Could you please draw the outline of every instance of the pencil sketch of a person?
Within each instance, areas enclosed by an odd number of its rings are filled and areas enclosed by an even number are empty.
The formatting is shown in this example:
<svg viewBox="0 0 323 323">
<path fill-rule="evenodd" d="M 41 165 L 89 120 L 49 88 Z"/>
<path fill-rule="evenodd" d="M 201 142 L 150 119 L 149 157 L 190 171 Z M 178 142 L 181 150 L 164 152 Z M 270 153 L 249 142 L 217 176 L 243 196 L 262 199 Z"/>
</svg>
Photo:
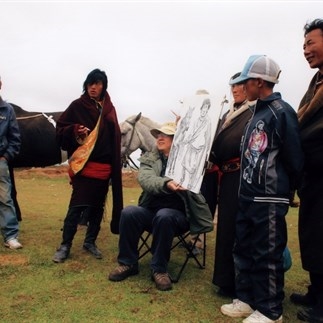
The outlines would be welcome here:
<svg viewBox="0 0 323 323">
<path fill-rule="evenodd" d="M 261 120 L 257 122 L 255 129 L 252 132 L 249 140 L 248 147 L 244 153 L 245 156 L 249 162 L 248 166 L 244 169 L 243 173 L 243 177 L 250 185 L 252 182 L 253 172 L 257 165 L 257 162 L 261 154 L 266 148 L 268 144 L 268 140 L 266 132 L 264 130 L 264 122 Z M 262 167 L 262 165 L 259 166 Z"/>
<path fill-rule="evenodd" d="M 203 174 L 204 167 L 207 156 L 207 152 L 209 151 L 211 142 L 211 121 L 208 115 L 209 110 L 211 105 L 210 99 L 208 98 L 204 100 L 200 109 L 200 115 L 193 125 L 192 130 L 185 139 L 185 141 L 187 148 L 182 160 L 182 164 L 183 168 L 181 177 L 180 184 L 182 184 L 187 180 L 187 187 L 189 190 L 193 188 L 198 180 Z"/>
<path fill-rule="evenodd" d="M 168 169 L 169 175 L 173 175 L 176 163 L 177 160 L 181 160 L 185 143 L 184 142 L 186 134 L 189 128 L 190 122 L 193 114 L 194 108 L 195 107 L 189 107 L 189 108 L 185 115 L 179 124 L 179 128 L 177 129 L 176 134 L 174 138 L 173 143 L 168 161 Z"/>
</svg>

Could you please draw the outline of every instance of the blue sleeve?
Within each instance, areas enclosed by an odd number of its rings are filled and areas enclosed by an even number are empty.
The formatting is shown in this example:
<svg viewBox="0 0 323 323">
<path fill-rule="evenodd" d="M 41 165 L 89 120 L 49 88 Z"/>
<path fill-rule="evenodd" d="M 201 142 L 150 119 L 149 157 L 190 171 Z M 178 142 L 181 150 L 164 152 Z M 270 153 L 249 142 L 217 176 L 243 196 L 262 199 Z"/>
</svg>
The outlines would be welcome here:
<svg viewBox="0 0 323 323">
<path fill-rule="evenodd" d="M 9 117 L 7 132 L 7 136 L 8 146 L 6 152 L 4 153 L 4 157 L 10 162 L 13 158 L 19 154 L 21 143 L 21 139 L 20 132 L 17 120 L 12 106 L 8 104 L 8 119 Z"/>
</svg>

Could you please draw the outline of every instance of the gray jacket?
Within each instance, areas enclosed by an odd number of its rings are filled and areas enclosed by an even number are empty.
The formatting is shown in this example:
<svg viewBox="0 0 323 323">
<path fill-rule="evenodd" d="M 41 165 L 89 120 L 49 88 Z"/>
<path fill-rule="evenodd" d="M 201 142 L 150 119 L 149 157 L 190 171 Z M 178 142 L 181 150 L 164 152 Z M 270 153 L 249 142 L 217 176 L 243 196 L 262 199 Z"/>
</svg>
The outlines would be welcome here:
<svg viewBox="0 0 323 323">
<path fill-rule="evenodd" d="M 161 177 L 160 175 L 162 168 L 162 163 L 160 155 L 156 149 L 151 152 L 148 152 L 139 158 L 140 163 L 140 167 L 138 176 L 138 180 L 143 190 L 142 194 L 139 198 L 139 206 L 148 207 L 152 196 L 158 194 L 170 194 L 171 192 L 166 188 L 166 183 L 172 179 L 165 177 Z M 185 212 L 190 224 L 190 232 L 193 234 L 208 232 L 213 231 L 213 222 L 212 215 L 206 202 L 202 194 L 197 194 L 187 190 L 175 192 L 183 199 L 185 207 Z"/>
</svg>

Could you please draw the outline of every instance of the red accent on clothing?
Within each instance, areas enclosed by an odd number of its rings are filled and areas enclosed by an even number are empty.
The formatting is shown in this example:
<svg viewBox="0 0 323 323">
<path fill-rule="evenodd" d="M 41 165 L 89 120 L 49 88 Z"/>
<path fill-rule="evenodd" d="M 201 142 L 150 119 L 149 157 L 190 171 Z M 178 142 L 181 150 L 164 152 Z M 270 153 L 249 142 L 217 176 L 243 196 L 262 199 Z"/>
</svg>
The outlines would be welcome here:
<svg viewBox="0 0 323 323">
<path fill-rule="evenodd" d="M 206 173 L 211 173 L 219 171 L 219 167 L 215 164 L 214 163 L 210 169 L 206 169 Z"/>
<path fill-rule="evenodd" d="M 81 170 L 79 174 L 85 177 L 98 179 L 105 180 L 109 179 L 111 175 L 112 171 L 112 167 L 110 164 L 106 164 L 88 161 L 85 165 L 83 169 Z M 69 167 L 68 172 L 71 179 L 74 175 L 75 176 L 71 169 Z"/>
</svg>

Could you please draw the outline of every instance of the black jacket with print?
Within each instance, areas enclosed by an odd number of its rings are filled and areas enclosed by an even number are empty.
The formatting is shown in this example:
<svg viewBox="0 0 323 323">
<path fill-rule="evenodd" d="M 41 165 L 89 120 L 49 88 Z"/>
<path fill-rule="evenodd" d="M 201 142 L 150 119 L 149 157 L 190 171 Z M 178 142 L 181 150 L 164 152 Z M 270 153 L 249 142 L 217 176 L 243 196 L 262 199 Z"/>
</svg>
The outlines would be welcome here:
<svg viewBox="0 0 323 323">
<path fill-rule="evenodd" d="M 275 92 L 263 100 L 258 99 L 254 109 L 253 115 L 247 126 L 241 142 L 241 169 L 239 195 L 240 199 L 249 201 L 260 202 L 289 203 L 289 193 L 298 180 L 303 164 L 303 153 L 301 147 L 298 122 L 296 113 L 290 105 L 281 99 L 280 93 Z"/>
</svg>

